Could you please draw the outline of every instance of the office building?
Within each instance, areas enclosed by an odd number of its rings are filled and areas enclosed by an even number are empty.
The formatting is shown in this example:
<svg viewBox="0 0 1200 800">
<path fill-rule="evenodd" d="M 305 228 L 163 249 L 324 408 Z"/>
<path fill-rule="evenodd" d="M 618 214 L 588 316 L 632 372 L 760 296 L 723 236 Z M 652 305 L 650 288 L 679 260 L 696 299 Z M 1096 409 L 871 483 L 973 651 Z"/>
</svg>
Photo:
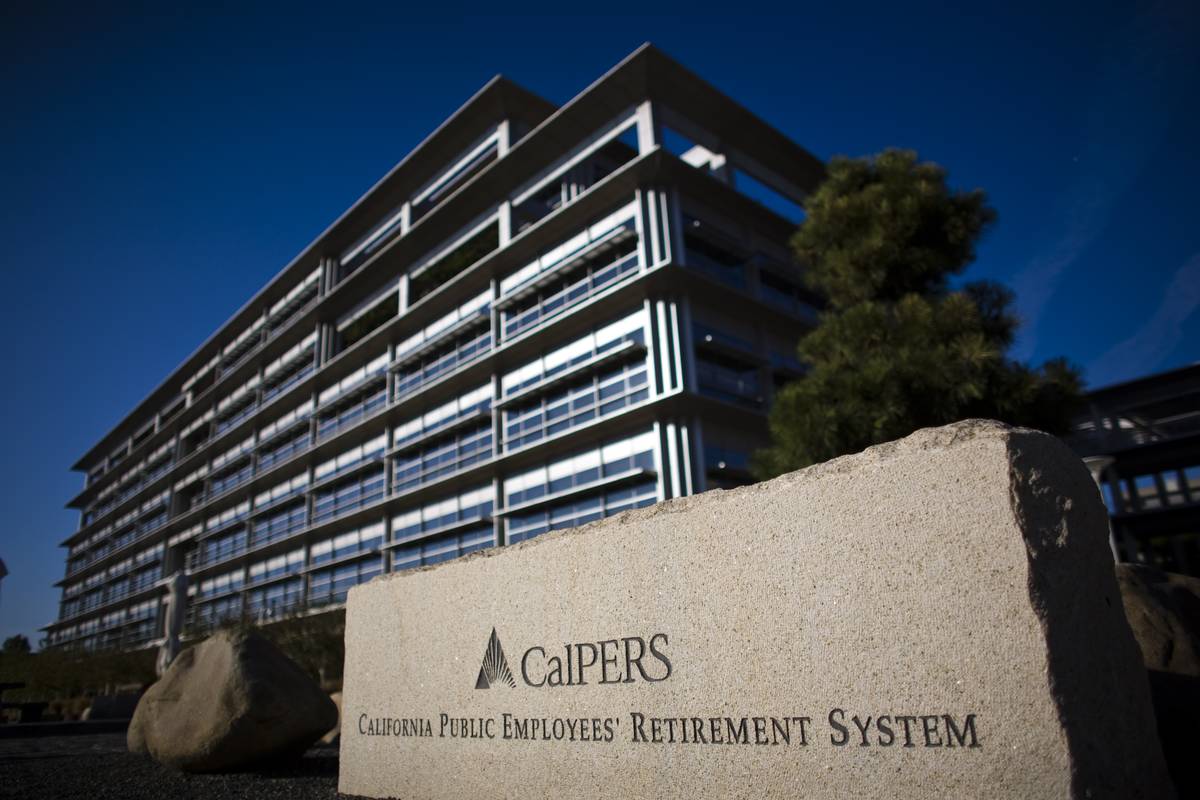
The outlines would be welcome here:
<svg viewBox="0 0 1200 800">
<path fill-rule="evenodd" d="M 653 47 L 644 46 L 560 108 L 499 76 L 488 83 L 287 265 L 75 464 L 86 485 L 68 505 L 81 511 L 79 528 L 61 543 L 68 550 L 59 619 L 47 627 L 46 645 L 92 649 L 149 647 L 161 639 L 168 581 L 182 569 L 188 577 L 188 627 L 198 634 L 228 619 L 267 620 L 339 606 L 350 587 L 376 576 L 517 542 L 665 499 L 748 482 L 748 455 L 766 440 L 766 410 L 777 385 L 800 374 L 794 344 L 816 317 L 788 251 L 802 197 L 820 181 L 823 166 L 813 156 Z"/>
<path fill-rule="evenodd" d="M 1200 576 L 1200 363 L 1092 390 L 1085 397 L 1086 411 L 1081 414 L 1068 441 L 1093 472 L 1109 510 L 1114 548 L 1120 560 L 1147 564 L 1172 572 Z"/>
</svg>

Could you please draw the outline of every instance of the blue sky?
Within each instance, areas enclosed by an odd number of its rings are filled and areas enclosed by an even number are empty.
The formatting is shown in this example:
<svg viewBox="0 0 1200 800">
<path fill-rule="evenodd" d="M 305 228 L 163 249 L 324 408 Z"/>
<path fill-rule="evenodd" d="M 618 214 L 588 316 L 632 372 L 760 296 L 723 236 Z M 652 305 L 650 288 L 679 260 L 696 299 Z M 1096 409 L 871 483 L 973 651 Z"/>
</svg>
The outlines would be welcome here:
<svg viewBox="0 0 1200 800">
<path fill-rule="evenodd" d="M 1199 8 L 1190 0 L 1167 2 L 1002 4 L 988 10 L 933 4 L 796 3 L 786 15 L 753 3 L 665 6 L 608 2 L 602 16 L 562 13 L 563 5 L 497 14 L 447 2 L 406 17 L 408 4 L 241 4 L 188 11 L 166 4 L 104 4 L 104 12 L 52 2 L 0 10 L 0 178 L 0 240 L 6 245 L 1 327 L 10 382 L 0 402 L 9 427 L 0 459 L 0 555 L 12 573 L 0 583 L 0 637 L 35 631 L 54 617 L 64 554 L 56 545 L 78 522 L 62 505 L 82 484 L 67 468 L 237 307 L 466 98 L 498 71 L 557 103 L 567 100 L 645 40 L 656 44 L 820 156 L 863 155 L 902 145 L 946 166 L 954 186 L 984 189 L 1000 214 L 967 277 L 996 279 L 1014 287 L 1025 326 L 1015 353 L 1034 362 L 1065 354 L 1098 386 L 1200 359 L 1200 233 L 1195 192 L 1200 183 Z"/>
</svg>

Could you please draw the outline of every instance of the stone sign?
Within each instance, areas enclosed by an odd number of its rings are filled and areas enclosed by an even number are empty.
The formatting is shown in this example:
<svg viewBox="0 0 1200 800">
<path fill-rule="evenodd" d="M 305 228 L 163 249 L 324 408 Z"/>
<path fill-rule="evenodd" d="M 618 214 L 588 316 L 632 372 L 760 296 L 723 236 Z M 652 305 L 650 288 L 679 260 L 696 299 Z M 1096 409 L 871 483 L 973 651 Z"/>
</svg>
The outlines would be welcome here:
<svg viewBox="0 0 1200 800">
<path fill-rule="evenodd" d="M 352 590 L 349 596 L 339 790 L 347 794 L 403 798 L 582 797 L 852 797 L 1158 798 L 1172 795 L 1156 735 L 1144 670 L 1118 595 L 1099 493 L 1080 460 L 1052 436 L 973 420 L 935 429 L 748 488 L 682 499 L 427 569 L 381 578 Z"/>
</svg>

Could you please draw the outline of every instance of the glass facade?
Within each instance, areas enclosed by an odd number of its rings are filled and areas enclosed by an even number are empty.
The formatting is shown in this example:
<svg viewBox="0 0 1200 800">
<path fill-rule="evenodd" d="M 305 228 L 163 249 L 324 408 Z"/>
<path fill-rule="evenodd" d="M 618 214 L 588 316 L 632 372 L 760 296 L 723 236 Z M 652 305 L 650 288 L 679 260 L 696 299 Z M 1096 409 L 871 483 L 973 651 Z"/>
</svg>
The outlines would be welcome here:
<svg viewBox="0 0 1200 800">
<path fill-rule="evenodd" d="M 513 477 L 504 482 L 507 542 L 514 543 L 548 531 L 579 525 L 632 508 L 652 504 L 658 500 L 654 434 L 646 433 L 579 453 Z"/>
</svg>

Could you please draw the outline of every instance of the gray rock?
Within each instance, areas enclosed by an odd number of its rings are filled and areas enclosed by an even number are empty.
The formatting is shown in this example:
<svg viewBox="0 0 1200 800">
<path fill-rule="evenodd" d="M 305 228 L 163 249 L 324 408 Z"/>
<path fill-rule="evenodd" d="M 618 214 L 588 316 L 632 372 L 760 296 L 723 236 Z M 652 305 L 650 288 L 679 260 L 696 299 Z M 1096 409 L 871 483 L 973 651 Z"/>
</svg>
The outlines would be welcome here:
<svg viewBox="0 0 1200 800">
<path fill-rule="evenodd" d="M 162 763 L 188 772 L 210 772 L 234 770 L 265 761 L 300 754 L 337 723 L 337 708 L 312 678 L 258 633 L 220 632 L 178 655 L 162 678 L 147 690 L 137 707 L 126 738 L 130 752 L 145 753 Z"/>
<path fill-rule="evenodd" d="M 1200 580 L 1139 565 L 1119 564 L 1116 573 L 1127 618 L 1146 665 L 1159 734 L 1168 768 L 1181 797 L 1200 797 L 1200 768 L 1194 756 L 1200 749 L 1200 732 L 1194 722 L 1200 715 Z"/>
<path fill-rule="evenodd" d="M 956 798 L 1157 800 L 1174 796 L 1158 739 L 1145 669 L 1120 601 L 1100 493 L 1078 457 L 1051 435 L 968 420 L 739 490 L 686 497 L 433 566 L 384 576 L 351 589 L 348 599 L 339 790 L 347 795 L 455 799 L 475 797 L 741 798 Z"/>
</svg>

